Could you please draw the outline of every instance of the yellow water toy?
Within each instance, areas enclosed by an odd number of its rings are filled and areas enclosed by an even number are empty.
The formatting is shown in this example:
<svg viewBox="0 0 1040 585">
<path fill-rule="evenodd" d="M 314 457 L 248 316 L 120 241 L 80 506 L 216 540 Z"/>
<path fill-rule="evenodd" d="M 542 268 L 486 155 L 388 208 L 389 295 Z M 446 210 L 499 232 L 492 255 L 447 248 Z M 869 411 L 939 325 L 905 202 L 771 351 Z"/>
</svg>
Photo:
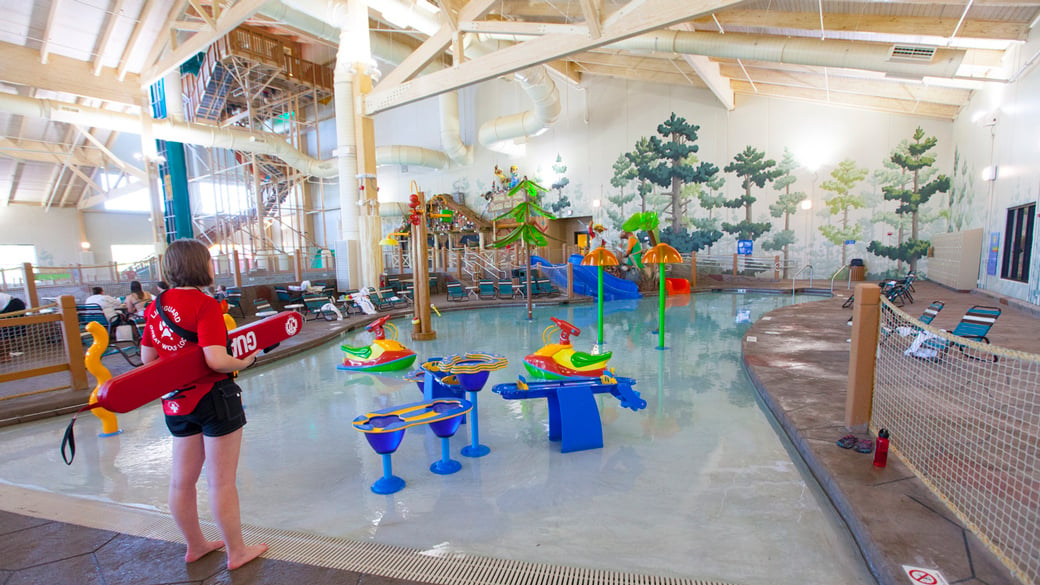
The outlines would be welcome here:
<svg viewBox="0 0 1040 585">
<path fill-rule="evenodd" d="M 403 369 L 412 365 L 416 358 L 415 352 L 401 344 L 397 339 L 398 330 L 392 323 L 388 322 L 390 315 L 385 315 L 368 325 L 365 329 L 375 334 L 375 338 L 370 345 L 361 347 L 353 347 L 345 344 L 340 347 L 346 354 L 342 363 L 336 367 L 343 370 L 377 372 L 394 371 Z M 386 331 L 391 333 L 387 339 Z"/>
<path fill-rule="evenodd" d="M 112 378 L 110 371 L 101 363 L 101 358 L 109 345 L 109 335 L 105 328 L 97 322 L 91 322 L 86 325 L 86 330 L 92 335 L 93 341 L 84 358 L 85 367 L 97 379 L 97 383 L 90 396 L 88 404 L 93 405 L 98 401 L 98 392 L 102 385 Z M 123 431 L 119 427 L 117 418 L 115 414 L 99 406 L 90 411 L 102 421 L 102 433 L 98 436 L 103 437 L 118 435 Z"/>
<path fill-rule="evenodd" d="M 560 380 L 586 377 L 593 378 L 602 376 L 612 353 L 608 352 L 595 355 L 574 350 L 569 336 L 580 334 L 580 329 L 563 320 L 552 317 L 554 325 L 548 326 L 543 334 L 544 346 L 524 358 L 524 365 L 532 377 L 550 380 Z M 560 338 L 558 343 L 549 343 L 549 338 L 555 330 L 560 330 Z"/>
</svg>

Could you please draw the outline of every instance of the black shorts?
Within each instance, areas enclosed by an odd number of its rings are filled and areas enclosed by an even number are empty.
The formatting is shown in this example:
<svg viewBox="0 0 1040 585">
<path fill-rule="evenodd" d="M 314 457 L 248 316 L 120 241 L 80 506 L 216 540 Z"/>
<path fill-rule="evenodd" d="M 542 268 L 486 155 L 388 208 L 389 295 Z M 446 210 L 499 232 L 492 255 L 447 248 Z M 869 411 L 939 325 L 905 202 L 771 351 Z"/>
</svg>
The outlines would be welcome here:
<svg viewBox="0 0 1040 585">
<path fill-rule="evenodd" d="M 231 379 L 216 383 L 207 395 L 202 398 L 191 413 L 184 415 L 165 415 L 166 424 L 171 434 L 177 437 L 189 437 L 200 433 L 208 437 L 217 437 L 229 434 L 243 427 L 247 423 L 241 399 L 241 390 Z"/>
</svg>

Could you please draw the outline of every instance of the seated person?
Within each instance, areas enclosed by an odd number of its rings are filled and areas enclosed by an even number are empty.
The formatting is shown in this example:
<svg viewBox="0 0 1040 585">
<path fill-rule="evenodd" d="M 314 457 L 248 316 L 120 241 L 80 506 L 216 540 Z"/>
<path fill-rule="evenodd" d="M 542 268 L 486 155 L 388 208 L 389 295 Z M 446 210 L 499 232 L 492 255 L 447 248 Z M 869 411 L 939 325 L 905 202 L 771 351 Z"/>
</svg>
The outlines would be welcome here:
<svg viewBox="0 0 1040 585">
<path fill-rule="evenodd" d="M 6 293 L 0 292 L 0 314 L 6 313 L 10 313 L 24 310 L 26 307 L 25 303 L 20 299 Z"/>
<path fill-rule="evenodd" d="M 135 280 L 130 283 L 130 294 L 126 296 L 125 305 L 128 314 L 144 316 L 144 310 L 153 299 L 151 292 L 143 291 L 141 283 Z"/>
<path fill-rule="evenodd" d="M 17 338 L 23 336 L 25 328 L 22 326 L 12 327 L 0 328 L 0 361 L 9 361 L 11 356 L 18 355 L 12 351 L 15 349 L 15 342 Z M 12 313 L 24 310 L 26 307 L 24 302 L 20 299 L 0 291 L 0 314 Z"/>
<path fill-rule="evenodd" d="M 106 319 L 111 322 L 118 317 L 117 309 L 123 306 L 123 303 L 114 297 L 104 294 L 102 287 L 92 287 L 92 296 L 88 296 L 84 301 L 84 304 L 95 304 L 100 306 L 105 315 Z"/>
</svg>

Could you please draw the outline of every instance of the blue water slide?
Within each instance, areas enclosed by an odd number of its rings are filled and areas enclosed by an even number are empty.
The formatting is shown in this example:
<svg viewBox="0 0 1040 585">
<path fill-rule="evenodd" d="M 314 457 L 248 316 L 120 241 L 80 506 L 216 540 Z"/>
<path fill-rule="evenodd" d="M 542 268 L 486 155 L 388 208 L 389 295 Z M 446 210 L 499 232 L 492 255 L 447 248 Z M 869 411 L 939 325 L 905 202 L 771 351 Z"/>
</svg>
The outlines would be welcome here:
<svg viewBox="0 0 1040 585">
<path fill-rule="evenodd" d="M 598 292 L 597 285 L 597 267 L 579 265 L 583 256 L 575 254 L 569 258 L 569 262 L 573 264 L 574 282 L 574 292 L 578 294 L 596 297 Z M 635 299 L 643 298 L 635 283 L 604 273 L 603 278 L 603 291 L 604 301 Z M 543 258 L 538 256 L 531 256 L 531 266 L 541 266 L 553 284 L 561 288 L 566 287 L 566 274 L 565 265 L 553 265 Z"/>
</svg>

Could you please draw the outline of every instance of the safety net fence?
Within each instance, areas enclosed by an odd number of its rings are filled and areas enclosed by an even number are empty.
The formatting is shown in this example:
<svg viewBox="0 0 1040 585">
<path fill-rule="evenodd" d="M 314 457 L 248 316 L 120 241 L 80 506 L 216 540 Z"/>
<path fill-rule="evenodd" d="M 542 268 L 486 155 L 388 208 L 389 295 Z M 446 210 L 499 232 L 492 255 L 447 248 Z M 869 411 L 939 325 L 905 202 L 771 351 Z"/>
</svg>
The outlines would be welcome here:
<svg viewBox="0 0 1040 585">
<path fill-rule="evenodd" d="M 958 337 L 912 318 L 882 297 L 871 428 L 875 432 L 884 427 L 891 433 L 890 447 L 951 508 L 966 526 L 982 539 L 1025 584 L 1040 584 L 1040 357 Z"/>
</svg>

